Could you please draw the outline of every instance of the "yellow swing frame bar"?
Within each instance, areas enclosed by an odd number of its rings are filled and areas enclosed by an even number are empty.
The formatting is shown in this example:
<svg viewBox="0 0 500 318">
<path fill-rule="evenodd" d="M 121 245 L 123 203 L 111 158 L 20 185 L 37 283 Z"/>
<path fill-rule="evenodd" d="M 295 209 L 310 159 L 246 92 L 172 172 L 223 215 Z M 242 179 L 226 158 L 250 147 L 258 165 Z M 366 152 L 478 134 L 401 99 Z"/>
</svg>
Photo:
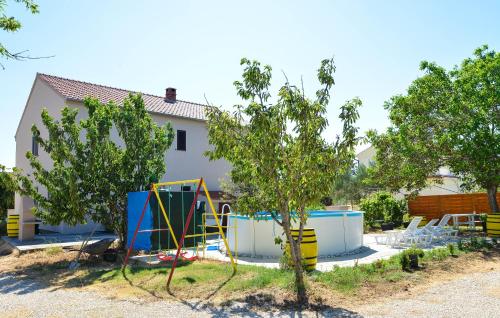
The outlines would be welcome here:
<svg viewBox="0 0 500 318">
<path fill-rule="evenodd" d="M 159 204 L 162 213 L 164 217 L 176 247 L 178 249 L 179 245 L 177 239 L 175 235 L 167 214 L 159 195 L 158 188 L 159 187 L 177 185 L 189 183 L 193 183 L 198 184 L 201 182 L 201 186 L 202 186 L 210 208 L 215 219 L 216 225 L 217 228 L 226 248 L 226 250 L 230 259 L 234 272 L 236 272 L 236 263 L 231 252 L 225 235 L 222 229 L 222 227 L 215 209 L 204 179 L 193 179 L 189 180 L 185 180 L 165 182 L 155 183 L 152 184 L 152 191 L 154 192 Z M 205 236 L 207 234 L 205 233 L 201 234 L 197 234 L 186 236 L 185 237 Z M 206 230 L 204 227 L 203 231 L 206 232 Z"/>
</svg>

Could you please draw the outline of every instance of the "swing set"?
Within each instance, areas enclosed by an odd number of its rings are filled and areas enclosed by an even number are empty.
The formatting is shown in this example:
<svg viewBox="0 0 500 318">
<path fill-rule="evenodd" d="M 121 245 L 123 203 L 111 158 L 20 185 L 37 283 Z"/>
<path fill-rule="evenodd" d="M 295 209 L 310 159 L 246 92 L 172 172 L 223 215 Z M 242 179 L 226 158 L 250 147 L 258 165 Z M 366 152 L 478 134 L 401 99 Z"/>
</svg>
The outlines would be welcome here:
<svg viewBox="0 0 500 318">
<path fill-rule="evenodd" d="M 158 251 L 157 258 L 161 261 L 172 262 L 171 268 L 167 282 L 167 289 L 169 286 L 179 259 L 180 258 L 184 261 L 196 261 L 198 257 L 199 238 L 202 242 L 203 255 L 205 255 L 205 250 L 207 233 L 206 228 L 214 228 L 218 230 L 209 234 L 218 234 L 224 243 L 226 251 L 230 259 L 234 272 L 236 272 L 236 263 L 230 250 L 223 228 L 229 228 L 229 226 L 222 226 L 214 207 L 204 179 L 199 179 L 153 183 L 148 194 L 134 232 L 124 263 L 123 268 L 127 266 L 132 251 L 137 237 L 138 233 L 149 232 L 153 235 L 158 233 Z M 182 224 L 182 235 L 178 241 L 172 225 L 171 210 L 172 212 L 171 201 L 172 196 L 170 191 L 173 186 L 181 186 Z M 193 234 L 188 233 L 190 229 L 190 225 L 194 215 L 198 197 L 202 187 L 208 202 L 209 207 L 215 220 L 215 225 L 206 225 L 206 215 L 203 213 L 202 224 L 197 226 L 195 220 L 191 229 Z M 158 228 L 141 230 L 140 227 L 153 195 L 158 203 Z M 186 219 L 184 212 L 184 193 L 185 188 L 191 188 L 184 186 L 187 184 L 196 184 L 196 190 L 188 213 Z M 168 250 L 170 250 L 170 242 L 174 243 L 176 251 L 175 255 L 162 252 L 161 239 L 161 232 L 167 231 Z M 185 247 L 186 239 L 192 239 L 192 243 L 196 250 L 192 256 L 188 256 L 187 251 L 182 249 Z M 159 190 L 166 189 L 168 190 L 168 210 L 166 210 L 161 199 Z M 160 211 L 167 228 L 161 228 L 161 224 Z M 202 227 L 202 233 L 196 233 L 196 227 Z"/>
</svg>

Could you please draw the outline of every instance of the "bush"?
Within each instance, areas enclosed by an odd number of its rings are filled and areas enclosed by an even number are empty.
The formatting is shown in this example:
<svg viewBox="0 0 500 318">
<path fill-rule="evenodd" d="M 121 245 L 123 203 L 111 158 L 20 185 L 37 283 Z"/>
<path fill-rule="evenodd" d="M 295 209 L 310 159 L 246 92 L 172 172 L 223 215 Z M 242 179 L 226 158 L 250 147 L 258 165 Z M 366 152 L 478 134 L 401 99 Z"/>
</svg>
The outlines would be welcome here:
<svg viewBox="0 0 500 318">
<path fill-rule="evenodd" d="M 450 255 L 454 256 L 456 252 L 456 248 L 455 244 L 451 243 L 450 243 L 447 245 Z"/>
<path fill-rule="evenodd" d="M 495 243 L 493 241 L 489 242 L 484 238 L 471 237 L 470 239 L 462 239 L 458 241 L 457 245 L 459 250 L 463 251 L 467 251 L 472 252 L 470 251 L 488 250 L 492 248 Z"/>
<path fill-rule="evenodd" d="M 400 254 L 400 264 L 402 269 L 406 271 L 408 271 L 414 268 L 418 268 L 418 260 L 424 257 L 425 253 L 422 249 L 412 247 L 404 251 Z M 412 259 L 417 259 L 416 264 L 412 263 Z"/>
<path fill-rule="evenodd" d="M 407 211 L 406 202 L 403 200 L 397 200 L 388 192 L 377 192 L 361 200 L 360 205 L 361 210 L 365 212 L 364 218 L 366 223 L 372 226 L 376 221 L 381 220 L 385 222 L 393 222 L 397 226 L 401 225 L 403 221 L 403 218 Z"/>
</svg>

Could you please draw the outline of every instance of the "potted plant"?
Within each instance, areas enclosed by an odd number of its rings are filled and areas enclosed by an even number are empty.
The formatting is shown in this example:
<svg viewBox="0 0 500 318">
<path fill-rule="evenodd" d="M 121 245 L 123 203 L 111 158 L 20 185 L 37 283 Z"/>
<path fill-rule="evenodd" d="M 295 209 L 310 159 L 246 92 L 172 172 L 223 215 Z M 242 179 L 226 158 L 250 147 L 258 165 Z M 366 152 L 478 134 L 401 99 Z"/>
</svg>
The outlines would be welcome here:
<svg viewBox="0 0 500 318">
<path fill-rule="evenodd" d="M 410 264 L 410 268 L 413 269 L 417 269 L 419 266 L 419 255 L 415 254 L 409 254 Z"/>
<path fill-rule="evenodd" d="M 381 230 L 384 231 L 393 230 L 394 228 L 394 223 L 392 222 L 387 222 L 383 221 L 385 222 L 381 223 Z"/>
<path fill-rule="evenodd" d="M 419 267 L 419 259 L 423 257 L 424 256 L 424 252 L 423 250 L 418 248 L 412 247 L 402 252 L 400 258 L 400 263 L 402 267 L 402 269 L 407 271 L 420 268 Z"/>
</svg>

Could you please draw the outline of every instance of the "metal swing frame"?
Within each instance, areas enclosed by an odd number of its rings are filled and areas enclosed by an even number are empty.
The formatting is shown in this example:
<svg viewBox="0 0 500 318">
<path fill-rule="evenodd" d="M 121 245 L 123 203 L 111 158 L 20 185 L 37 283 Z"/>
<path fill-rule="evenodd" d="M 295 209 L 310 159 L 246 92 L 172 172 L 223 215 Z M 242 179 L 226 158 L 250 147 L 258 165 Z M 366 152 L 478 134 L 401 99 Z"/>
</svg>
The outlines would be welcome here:
<svg viewBox="0 0 500 318">
<path fill-rule="evenodd" d="M 152 184 L 133 235 L 124 263 L 124 268 L 127 266 L 138 232 L 155 232 L 163 229 L 139 230 L 153 192 L 156 197 L 161 211 L 177 250 L 167 281 L 167 288 L 169 287 L 179 258 L 183 247 L 185 238 L 202 237 L 205 243 L 206 233 L 205 227 L 202 234 L 193 234 L 187 235 L 190 223 L 193 216 L 197 200 L 202 187 L 215 220 L 219 234 L 223 241 L 234 272 L 236 272 L 236 263 L 232 254 L 217 213 L 216 212 L 205 182 L 202 176 L 200 179 L 185 180 L 156 183 Z M 194 198 L 185 222 L 183 232 L 180 240 L 177 240 L 171 225 L 169 218 L 161 200 L 158 191 L 159 187 L 187 184 L 186 183 L 198 184 L 197 187 Z"/>
</svg>

